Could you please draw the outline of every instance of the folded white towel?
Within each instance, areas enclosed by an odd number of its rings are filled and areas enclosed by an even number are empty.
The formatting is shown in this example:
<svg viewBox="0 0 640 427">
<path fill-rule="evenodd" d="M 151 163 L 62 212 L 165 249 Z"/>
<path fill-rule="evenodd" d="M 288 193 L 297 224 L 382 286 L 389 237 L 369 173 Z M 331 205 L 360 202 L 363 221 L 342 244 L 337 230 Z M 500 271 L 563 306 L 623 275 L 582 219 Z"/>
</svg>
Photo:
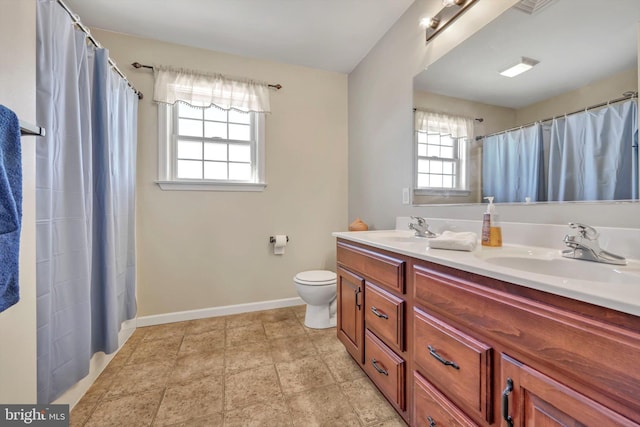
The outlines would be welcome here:
<svg viewBox="0 0 640 427">
<path fill-rule="evenodd" d="M 430 239 L 429 240 L 429 247 L 436 249 L 458 250 L 462 251 L 472 251 L 475 249 L 477 242 L 477 235 L 473 232 L 462 232 L 444 231 L 440 236 Z"/>
</svg>

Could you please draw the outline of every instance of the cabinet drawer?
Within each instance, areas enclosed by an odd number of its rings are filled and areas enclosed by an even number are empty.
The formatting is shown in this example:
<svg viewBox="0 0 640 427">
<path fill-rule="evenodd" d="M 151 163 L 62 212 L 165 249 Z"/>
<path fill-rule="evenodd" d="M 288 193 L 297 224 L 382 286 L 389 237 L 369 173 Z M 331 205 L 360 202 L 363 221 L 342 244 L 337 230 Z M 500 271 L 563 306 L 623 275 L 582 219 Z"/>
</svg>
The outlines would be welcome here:
<svg viewBox="0 0 640 427">
<path fill-rule="evenodd" d="M 405 304 L 403 300 L 378 287 L 367 282 L 365 286 L 365 323 L 377 336 L 381 338 L 389 344 L 396 347 L 400 351 L 404 351 L 404 310 Z"/>
<path fill-rule="evenodd" d="M 390 349 L 378 338 L 370 331 L 366 329 L 365 338 L 365 361 L 364 368 L 366 373 L 374 382 L 385 396 L 396 406 L 403 411 L 405 410 L 405 361 Z"/>
<path fill-rule="evenodd" d="M 473 427 L 478 426 L 445 397 L 434 387 L 418 373 L 414 371 L 414 396 L 413 423 L 417 426 L 428 426 L 467 427 Z"/>
<path fill-rule="evenodd" d="M 490 423 L 492 418 L 490 389 L 491 365 L 491 348 L 448 324 L 414 307 L 414 357 L 417 367 L 426 378 L 433 383 L 458 405 L 465 406 L 469 412 L 473 411 Z"/>
<path fill-rule="evenodd" d="M 366 276 L 369 279 L 377 284 L 402 293 L 405 293 L 405 261 L 362 248 L 346 244 L 342 242 L 338 242 L 337 247 L 337 263 Z"/>
</svg>

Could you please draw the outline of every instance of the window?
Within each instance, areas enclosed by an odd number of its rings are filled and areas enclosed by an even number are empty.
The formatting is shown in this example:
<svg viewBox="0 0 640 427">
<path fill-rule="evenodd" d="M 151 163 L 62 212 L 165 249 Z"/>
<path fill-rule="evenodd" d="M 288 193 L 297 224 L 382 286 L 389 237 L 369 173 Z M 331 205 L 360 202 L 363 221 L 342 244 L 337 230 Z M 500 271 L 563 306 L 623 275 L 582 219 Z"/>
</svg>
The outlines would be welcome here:
<svg viewBox="0 0 640 427">
<path fill-rule="evenodd" d="M 466 172 L 467 144 L 466 138 L 454 138 L 449 135 L 432 134 L 418 130 L 417 135 L 417 189 L 426 189 L 438 191 L 452 190 L 467 191 L 467 186 Z"/>
<path fill-rule="evenodd" d="M 172 105 L 165 104 L 159 106 L 160 114 L 160 179 L 157 183 L 164 189 L 230 191 L 262 191 L 266 185 L 264 181 L 264 115 L 260 113 L 221 109 L 214 106 L 206 108 L 198 108 L 182 102 L 177 102 Z"/>
<path fill-rule="evenodd" d="M 466 195 L 470 194 L 468 176 L 469 162 L 469 140 L 473 135 L 473 120 L 462 117 L 457 117 L 425 111 L 415 110 L 415 180 L 415 195 L 440 195 L 449 194 Z"/>
</svg>

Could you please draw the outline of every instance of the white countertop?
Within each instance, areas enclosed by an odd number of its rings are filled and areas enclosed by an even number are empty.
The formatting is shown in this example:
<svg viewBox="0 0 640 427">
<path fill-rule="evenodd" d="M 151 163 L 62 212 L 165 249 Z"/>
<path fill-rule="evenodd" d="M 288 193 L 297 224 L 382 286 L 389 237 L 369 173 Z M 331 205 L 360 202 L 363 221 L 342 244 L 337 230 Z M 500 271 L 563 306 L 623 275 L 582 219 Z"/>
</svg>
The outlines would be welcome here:
<svg viewBox="0 0 640 427">
<path fill-rule="evenodd" d="M 484 247 L 478 244 L 475 251 L 469 252 L 428 248 L 428 239 L 411 239 L 413 232 L 401 230 L 381 230 L 379 231 L 345 232 L 336 232 L 331 235 L 339 238 L 435 263 L 539 290 L 635 315 L 640 317 L 640 261 L 628 259 L 627 266 L 618 266 L 587 261 L 561 258 L 560 249 L 547 247 L 507 244 L 499 248 Z M 487 260 L 494 258 L 505 258 L 514 256 L 522 258 L 530 257 L 545 260 L 551 259 L 563 269 L 560 275 L 542 274 L 524 270 L 497 265 Z M 590 280 L 594 276 L 591 271 L 608 278 L 605 281 Z"/>
</svg>

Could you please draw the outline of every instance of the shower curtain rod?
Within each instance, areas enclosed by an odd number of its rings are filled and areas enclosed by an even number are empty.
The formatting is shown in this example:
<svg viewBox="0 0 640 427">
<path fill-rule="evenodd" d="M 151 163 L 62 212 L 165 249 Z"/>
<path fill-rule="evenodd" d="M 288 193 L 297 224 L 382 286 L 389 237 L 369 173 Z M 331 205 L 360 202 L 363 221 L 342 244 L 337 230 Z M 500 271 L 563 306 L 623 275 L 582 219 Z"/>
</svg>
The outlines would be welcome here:
<svg viewBox="0 0 640 427">
<path fill-rule="evenodd" d="M 86 34 L 87 38 L 98 48 L 104 48 L 91 34 L 88 28 L 84 26 L 80 20 L 80 17 L 72 12 L 70 8 L 61 0 L 57 0 L 57 3 L 69 14 L 72 19 L 74 24 L 82 31 Z M 121 70 L 117 66 L 115 62 L 109 57 L 108 62 L 113 69 L 125 80 L 128 85 L 135 92 L 139 99 L 143 99 L 143 93 L 136 89 Z"/>
<path fill-rule="evenodd" d="M 563 114 L 554 116 L 541 120 L 508 129 L 487 135 L 483 136 L 478 136 L 474 139 L 478 141 L 488 137 L 498 135 L 512 131 L 532 126 L 538 123 L 546 122 L 554 119 L 560 117 L 564 117 L 575 114 L 616 103 L 639 97 L 638 96 L 638 92 L 629 91 L 624 93 L 622 97 L 614 99 L 609 101 L 596 104 L 590 106 L 585 108 L 568 113 Z"/>
<path fill-rule="evenodd" d="M 154 67 L 150 65 L 145 65 L 138 62 L 134 62 L 131 64 L 135 69 L 145 68 L 149 69 L 154 70 Z M 281 89 L 283 86 L 279 84 L 269 84 L 266 86 L 273 88 L 277 90 Z"/>
</svg>

